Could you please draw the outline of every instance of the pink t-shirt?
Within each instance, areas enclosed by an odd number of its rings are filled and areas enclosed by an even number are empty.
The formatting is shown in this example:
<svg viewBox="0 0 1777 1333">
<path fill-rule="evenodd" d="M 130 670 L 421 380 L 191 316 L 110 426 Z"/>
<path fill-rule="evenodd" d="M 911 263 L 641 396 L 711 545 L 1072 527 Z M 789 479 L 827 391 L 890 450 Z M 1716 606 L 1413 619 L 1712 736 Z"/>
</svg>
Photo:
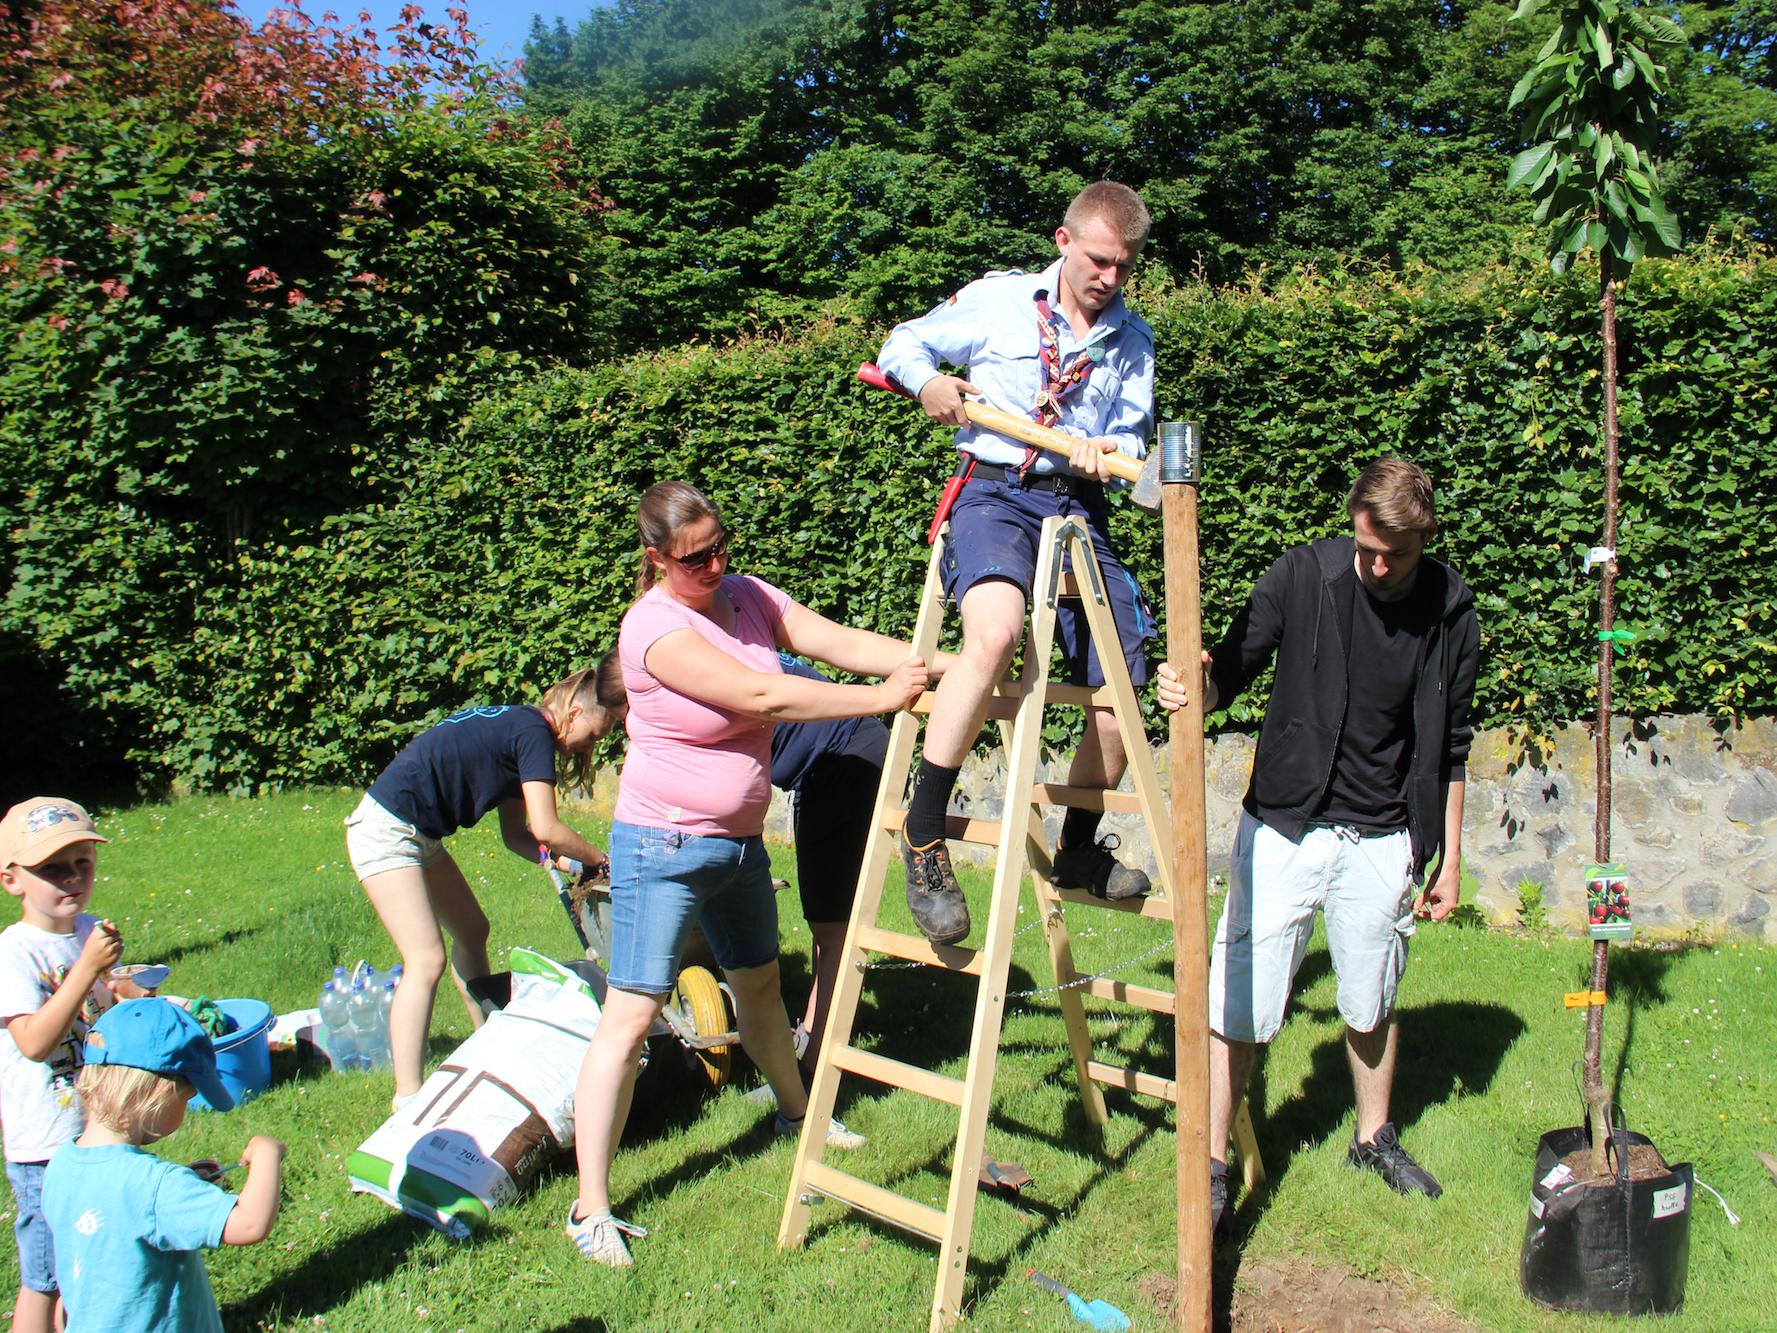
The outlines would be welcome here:
<svg viewBox="0 0 1777 1333">
<path fill-rule="evenodd" d="M 652 645 L 669 633 L 690 629 L 755 672 L 782 672 L 777 655 L 784 615 L 792 600 L 779 589 L 757 578 L 731 575 L 723 579 L 722 591 L 735 610 L 735 630 L 730 634 L 703 615 L 674 600 L 657 583 L 623 617 L 619 640 L 619 658 L 628 699 L 628 745 L 614 818 L 638 826 L 677 829 L 691 834 L 747 837 L 761 833 L 770 798 L 769 771 L 773 723 L 725 710 L 668 688 L 648 671 L 645 660 Z"/>
</svg>

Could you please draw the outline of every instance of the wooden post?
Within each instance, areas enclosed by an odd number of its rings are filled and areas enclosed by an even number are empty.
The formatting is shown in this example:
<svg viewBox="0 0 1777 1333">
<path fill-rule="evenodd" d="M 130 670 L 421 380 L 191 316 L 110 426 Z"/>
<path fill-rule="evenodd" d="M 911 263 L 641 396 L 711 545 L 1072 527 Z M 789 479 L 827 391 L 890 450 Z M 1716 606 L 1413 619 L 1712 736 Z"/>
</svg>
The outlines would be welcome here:
<svg viewBox="0 0 1777 1333">
<path fill-rule="evenodd" d="M 1166 422 L 1159 425 L 1166 589 L 1167 659 L 1181 672 L 1189 693 L 1187 707 L 1171 716 L 1169 740 L 1171 795 L 1175 1017 L 1177 1205 L 1177 1327 L 1190 1333 L 1209 1333 L 1212 1325 L 1212 1244 L 1209 1196 L 1207 987 L 1208 983 L 1207 875 L 1203 705 L 1201 685 L 1202 638 L 1197 526 L 1197 488 L 1201 441 L 1198 422 Z"/>
</svg>

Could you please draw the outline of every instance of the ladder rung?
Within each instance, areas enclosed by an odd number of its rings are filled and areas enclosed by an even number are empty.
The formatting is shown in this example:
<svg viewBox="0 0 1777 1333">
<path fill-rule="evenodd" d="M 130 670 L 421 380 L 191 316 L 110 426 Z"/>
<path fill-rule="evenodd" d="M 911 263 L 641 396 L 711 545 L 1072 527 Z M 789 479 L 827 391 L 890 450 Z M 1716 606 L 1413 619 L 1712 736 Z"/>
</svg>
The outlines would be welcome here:
<svg viewBox="0 0 1777 1333">
<path fill-rule="evenodd" d="M 1130 1069 L 1092 1061 L 1087 1064 L 1088 1074 L 1095 1082 L 1176 1103 L 1176 1081 Z"/>
<path fill-rule="evenodd" d="M 1176 1009 L 1176 997 L 1174 993 L 1149 987 L 1132 985 L 1112 978 L 1100 977 L 1083 983 L 1077 987 L 1082 993 L 1098 998 L 1130 1004 L 1159 1014 L 1173 1014 Z"/>
<path fill-rule="evenodd" d="M 1001 835 L 1001 825 L 999 821 L 973 819 L 949 814 L 946 818 L 946 839 L 982 845 L 997 846 Z M 894 832 L 901 830 L 905 820 L 905 810 L 892 810 L 885 813 L 882 826 L 885 831 Z"/>
<path fill-rule="evenodd" d="M 1033 787 L 1031 799 L 1035 804 L 1060 806 L 1102 812 L 1136 814 L 1142 813 L 1139 794 L 1131 792 L 1109 791 L 1103 789 L 1075 787 L 1058 784 L 1038 783 Z"/>
<path fill-rule="evenodd" d="M 917 1066 L 848 1045 L 835 1048 L 831 1053 L 832 1062 L 843 1070 L 871 1079 L 878 1083 L 896 1087 L 960 1107 L 963 1099 L 964 1083 L 960 1080 Z"/>
<path fill-rule="evenodd" d="M 947 1216 L 942 1210 L 914 1201 L 819 1162 L 810 1161 L 805 1168 L 804 1182 L 809 1188 L 941 1244 Z"/>
<path fill-rule="evenodd" d="M 1089 707 L 1113 708 L 1116 700 L 1109 686 L 1091 687 L 1051 682 L 1047 688 L 1047 702 L 1060 705 L 1068 705 L 1082 708 Z"/>
<path fill-rule="evenodd" d="M 1003 719 L 1015 716 L 1018 706 L 1029 691 L 1025 683 L 1017 679 L 1002 680 L 994 687 L 989 697 L 989 717 Z M 932 712 L 936 696 L 936 690 L 930 690 L 923 693 L 907 711 L 916 715 L 929 716 Z M 1056 686 L 1050 685 L 1051 698 Z"/>
<path fill-rule="evenodd" d="M 1099 898 L 1084 890 L 1055 888 L 1051 885 L 1052 892 L 1063 902 L 1072 905 L 1087 906 L 1140 915 L 1157 920 L 1172 921 L 1172 913 L 1169 899 L 1152 891 L 1144 897 L 1119 900 Z"/>
<path fill-rule="evenodd" d="M 983 966 L 982 950 L 954 946 L 937 946 L 922 937 L 889 931 L 873 926 L 859 926 L 856 942 L 864 949 L 969 975 L 980 976 Z"/>
</svg>

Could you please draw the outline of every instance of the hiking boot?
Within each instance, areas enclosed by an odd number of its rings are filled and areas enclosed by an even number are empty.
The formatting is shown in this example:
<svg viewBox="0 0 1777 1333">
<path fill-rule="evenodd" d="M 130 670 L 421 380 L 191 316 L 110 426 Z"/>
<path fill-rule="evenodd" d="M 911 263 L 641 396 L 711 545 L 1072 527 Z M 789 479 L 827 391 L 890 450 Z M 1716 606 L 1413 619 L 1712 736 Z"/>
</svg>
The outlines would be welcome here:
<svg viewBox="0 0 1777 1333">
<path fill-rule="evenodd" d="M 906 875 L 907 904 L 917 926 L 930 942 L 942 945 L 957 943 L 970 933 L 971 923 L 965 898 L 955 878 L 944 840 L 939 839 L 921 848 L 914 848 L 902 832 L 900 844 Z"/>
<path fill-rule="evenodd" d="M 1226 1163 L 1210 1159 L 1210 1214 L 1212 1225 L 1212 1239 L 1219 1240 L 1225 1239 L 1231 1233 L 1230 1180 Z"/>
<path fill-rule="evenodd" d="M 1053 863 L 1053 884 L 1060 889 L 1083 889 L 1097 897 L 1115 901 L 1139 897 L 1150 889 L 1150 878 L 1140 869 L 1120 864 L 1111 853 L 1121 844 L 1117 834 L 1111 833 L 1095 842 L 1077 849 L 1059 845 Z"/>
<path fill-rule="evenodd" d="M 837 1118 L 830 1118 L 825 1140 L 827 1147 L 846 1150 L 861 1148 L 868 1142 L 865 1136 L 844 1126 Z M 799 1136 L 805 1118 L 790 1120 L 778 1111 L 774 1121 L 774 1131 L 781 1136 Z"/>
<path fill-rule="evenodd" d="M 574 1218 L 578 1203 L 570 1205 L 565 1230 L 583 1256 L 610 1267 L 630 1267 L 634 1262 L 625 1240 L 626 1235 L 639 1237 L 647 1235 L 647 1229 L 619 1219 L 607 1213 L 602 1217 Z"/>
<path fill-rule="evenodd" d="M 1386 1121 L 1376 1132 L 1371 1143 L 1360 1143 L 1354 1139 L 1348 1151 L 1348 1162 L 1355 1167 L 1376 1172 L 1394 1189 L 1401 1194 L 1419 1194 L 1432 1198 L 1438 1198 L 1443 1190 L 1435 1178 L 1415 1161 L 1399 1143 L 1395 1127 Z"/>
</svg>

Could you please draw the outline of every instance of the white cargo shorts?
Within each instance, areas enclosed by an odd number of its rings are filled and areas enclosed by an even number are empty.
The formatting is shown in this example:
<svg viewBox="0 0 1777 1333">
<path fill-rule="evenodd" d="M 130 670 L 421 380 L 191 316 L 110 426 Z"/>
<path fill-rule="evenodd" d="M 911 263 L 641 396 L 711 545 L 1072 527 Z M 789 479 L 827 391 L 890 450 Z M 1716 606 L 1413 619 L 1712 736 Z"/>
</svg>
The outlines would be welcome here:
<svg viewBox="0 0 1777 1333">
<path fill-rule="evenodd" d="M 348 857 L 355 873 L 361 881 L 389 870 L 404 867 L 424 867 L 444 853 L 441 841 L 430 837 L 397 816 L 366 794 L 350 816 L 344 820 Z"/>
<path fill-rule="evenodd" d="M 1406 831 L 1366 838 L 1348 828 L 1310 828 L 1296 844 L 1243 811 L 1234 843 L 1229 891 L 1215 935 L 1210 968 L 1209 1025 L 1226 1040 L 1268 1044 L 1281 1028 L 1291 985 L 1307 949 L 1317 912 L 1324 913 L 1341 1017 L 1356 1032 L 1374 1032 L 1391 1014 L 1414 930 L 1411 838 Z"/>
</svg>

